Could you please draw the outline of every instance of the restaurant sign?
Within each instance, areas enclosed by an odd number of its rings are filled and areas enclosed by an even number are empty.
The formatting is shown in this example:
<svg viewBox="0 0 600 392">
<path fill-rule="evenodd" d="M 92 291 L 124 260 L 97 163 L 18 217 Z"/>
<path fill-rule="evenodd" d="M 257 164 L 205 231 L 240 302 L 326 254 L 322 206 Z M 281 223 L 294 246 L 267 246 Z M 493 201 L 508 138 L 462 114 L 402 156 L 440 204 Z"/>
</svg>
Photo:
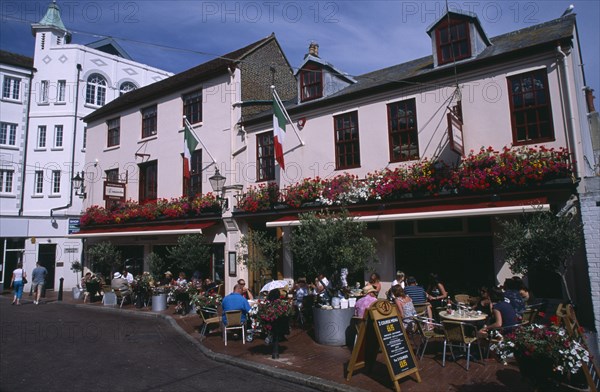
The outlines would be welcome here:
<svg viewBox="0 0 600 392">
<path fill-rule="evenodd" d="M 126 198 L 125 183 L 123 183 L 104 181 L 104 191 L 103 200 L 110 200 L 125 201 Z"/>
</svg>

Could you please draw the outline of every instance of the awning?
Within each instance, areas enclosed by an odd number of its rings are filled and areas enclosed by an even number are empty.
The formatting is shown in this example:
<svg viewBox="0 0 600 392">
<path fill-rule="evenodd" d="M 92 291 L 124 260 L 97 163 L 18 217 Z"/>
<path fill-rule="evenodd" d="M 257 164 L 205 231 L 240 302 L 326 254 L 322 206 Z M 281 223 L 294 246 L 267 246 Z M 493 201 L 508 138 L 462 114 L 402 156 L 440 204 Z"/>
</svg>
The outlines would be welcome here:
<svg viewBox="0 0 600 392">
<path fill-rule="evenodd" d="M 81 238 L 104 237 L 144 236 L 169 235 L 176 235 L 202 233 L 202 229 L 210 227 L 214 225 L 217 221 L 207 221 L 203 222 L 184 224 L 174 224 L 152 225 L 119 227 L 88 229 L 83 229 L 76 233 L 67 236 L 69 238 Z"/>
<path fill-rule="evenodd" d="M 365 222 L 377 222 L 411 220 L 417 220 L 441 218 L 452 218 L 497 215 L 517 214 L 544 211 L 550 211 L 550 204 L 543 204 L 538 198 L 534 202 L 528 200 L 487 203 L 490 206 L 482 206 L 483 203 L 460 206 L 454 205 L 441 205 L 411 208 L 400 208 L 378 211 L 351 211 L 350 214 L 355 220 Z M 265 223 L 267 227 L 278 227 L 299 226 L 300 222 L 297 215 L 291 215 L 282 217 L 274 221 Z"/>
</svg>

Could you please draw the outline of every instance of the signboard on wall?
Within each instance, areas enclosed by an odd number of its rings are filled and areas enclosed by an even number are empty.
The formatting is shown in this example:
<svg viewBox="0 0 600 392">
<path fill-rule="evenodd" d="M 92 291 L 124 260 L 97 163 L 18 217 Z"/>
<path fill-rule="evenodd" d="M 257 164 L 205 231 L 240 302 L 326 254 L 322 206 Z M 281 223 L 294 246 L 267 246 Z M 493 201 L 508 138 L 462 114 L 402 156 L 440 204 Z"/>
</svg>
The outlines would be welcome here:
<svg viewBox="0 0 600 392">
<path fill-rule="evenodd" d="M 80 219 L 78 218 L 69 218 L 68 225 L 68 234 L 74 234 L 79 232 L 80 230 Z"/>
<path fill-rule="evenodd" d="M 103 200 L 109 200 L 126 201 L 126 192 L 125 188 L 126 184 L 124 183 L 113 182 L 105 181 L 104 184 Z"/>
</svg>

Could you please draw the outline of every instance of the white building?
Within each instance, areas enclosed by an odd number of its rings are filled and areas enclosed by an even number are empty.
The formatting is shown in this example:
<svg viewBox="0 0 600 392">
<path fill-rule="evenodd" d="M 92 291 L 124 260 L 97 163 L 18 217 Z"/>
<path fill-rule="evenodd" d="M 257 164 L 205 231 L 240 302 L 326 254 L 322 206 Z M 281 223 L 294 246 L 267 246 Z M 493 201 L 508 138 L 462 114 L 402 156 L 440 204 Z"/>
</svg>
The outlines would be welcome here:
<svg viewBox="0 0 600 392">
<path fill-rule="evenodd" d="M 85 170 L 88 180 L 94 181 L 94 171 L 83 168 L 86 145 L 84 116 L 125 93 L 168 77 L 170 73 L 133 61 L 114 41 L 107 39 L 84 45 L 70 43 L 71 35 L 62 22 L 58 5 L 53 1 L 42 19 L 31 27 L 35 40 L 33 64 L 34 70 L 30 89 L 28 80 L 23 78 L 20 100 L 24 102 L 21 111 L 29 105 L 29 112 L 21 122 L 27 123 L 26 131 L 18 130 L 25 165 L 15 165 L 12 192 L 2 192 L 1 231 L 2 241 L 10 241 L 12 245 L 24 250 L 23 261 L 26 271 L 32 271 L 37 259 L 50 271 L 46 288 L 58 288 L 59 279 L 64 278 L 65 289 L 76 286 L 78 279 L 70 269 L 73 262 L 81 260 L 82 244 L 80 240 L 66 239 L 67 234 L 77 229 L 85 192 L 74 191 L 71 179 Z M 4 282 L 8 281 L 16 260 L 3 258 Z M 8 100 L 3 99 L 2 123 L 10 112 L 5 112 L 4 107 Z"/>
</svg>

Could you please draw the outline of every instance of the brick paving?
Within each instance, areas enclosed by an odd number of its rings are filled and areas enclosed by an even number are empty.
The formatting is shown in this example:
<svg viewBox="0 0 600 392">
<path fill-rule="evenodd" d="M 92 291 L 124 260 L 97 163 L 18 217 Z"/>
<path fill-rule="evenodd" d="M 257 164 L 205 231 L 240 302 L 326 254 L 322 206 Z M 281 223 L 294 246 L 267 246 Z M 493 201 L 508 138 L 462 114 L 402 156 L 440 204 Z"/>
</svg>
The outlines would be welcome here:
<svg viewBox="0 0 600 392">
<path fill-rule="evenodd" d="M 200 332 L 202 321 L 198 315 L 192 314 L 184 316 L 174 314 L 174 306 L 170 305 L 168 309 L 159 313 L 171 318 L 195 340 L 200 342 L 211 351 L 265 366 L 292 371 L 327 380 L 350 387 L 373 391 L 388 391 L 393 389 L 382 354 L 380 353 L 372 370 L 367 374 L 364 369 L 356 370 L 349 382 L 345 380 L 346 368 L 351 356 L 351 350 L 347 347 L 336 347 L 317 344 L 313 338 L 311 330 L 293 327 L 286 340 L 280 343 L 280 359 L 271 359 L 271 347 L 260 337 L 255 338 L 253 342 L 242 344 L 241 339 L 228 339 L 228 347 L 224 346 L 221 334 L 217 331 L 212 331 L 206 338 L 201 338 Z M 505 366 L 492 358 L 481 362 L 471 362 L 468 372 L 465 368 L 465 359 L 460 359 L 456 362 L 447 361 L 445 368 L 441 366 L 442 343 L 431 341 L 422 360 L 417 360 L 422 383 L 418 383 L 411 375 L 400 380 L 401 389 L 406 392 L 433 391 L 459 391 L 464 392 L 487 391 L 532 391 L 533 389 L 520 375 L 518 368 L 513 362 Z M 139 309 L 131 305 L 124 305 L 122 310 L 149 313 L 154 313 L 148 308 Z M 71 293 L 65 293 L 64 303 L 82 304 L 82 300 L 73 300 Z M 46 301 L 56 301 L 56 293 L 48 292 Z M 87 305 L 98 307 L 104 306 L 98 302 Z M 29 301 L 28 297 L 24 294 L 23 301 Z"/>
</svg>

